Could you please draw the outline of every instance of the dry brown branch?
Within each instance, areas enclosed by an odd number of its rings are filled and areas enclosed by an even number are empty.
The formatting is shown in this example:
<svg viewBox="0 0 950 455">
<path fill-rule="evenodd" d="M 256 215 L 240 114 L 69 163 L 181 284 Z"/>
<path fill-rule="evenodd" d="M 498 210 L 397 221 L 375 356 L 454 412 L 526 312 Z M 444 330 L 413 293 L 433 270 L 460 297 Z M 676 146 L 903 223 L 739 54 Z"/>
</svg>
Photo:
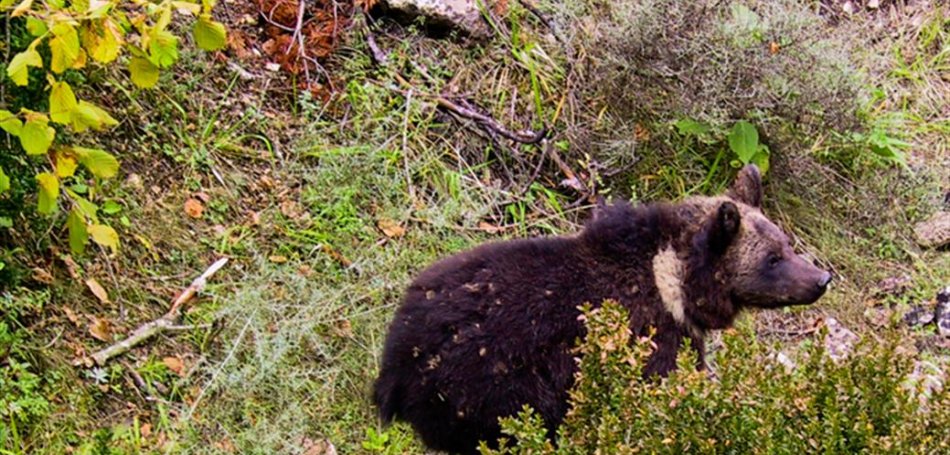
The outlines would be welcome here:
<svg viewBox="0 0 950 455">
<path fill-rule="evenodd" d="M 159 318 L 144 324 L 135 329 L 128 337 L 92 355 L 92 359 L 97 365 L 102 366 L 112 358 L 123 354 L 135 346 L 152 337 L 167 330 L 178 328 L 177 324 L 181 314 L 182 307 L 186 304 L 199 292 L 204 288 L 208 279 L 228 262 L 228 258 L 221 258 L 210 266 L 207 270 L 194 280 L 188 287 L 184 289 L 172 303 L 170 308 L 166 314 Z"/>
<path fill-rule="evenodd" d="M 527 144 L 535 144 L 547 137 L 547 130 L 543 127 L 538 133 L 530 130 L 512 131 L 490 116 L 479 112 L 469 107 L 463 106 L 441 95 L 427 95 L 435 100 L 437 106 L 459 116 L 472 121 L 489 134 L 499 135 L 515 142 Z M 363 21 L 366 40 L 374 61 L 381 67 L 390 72 L 403 88 L 418 93 L 426 92 L 417 88 L 406 79 L 397 71 L 389 67 L 386 55 L 379 47 L 376 42 L 369 24 L 365 17 Z"/>
</svg>

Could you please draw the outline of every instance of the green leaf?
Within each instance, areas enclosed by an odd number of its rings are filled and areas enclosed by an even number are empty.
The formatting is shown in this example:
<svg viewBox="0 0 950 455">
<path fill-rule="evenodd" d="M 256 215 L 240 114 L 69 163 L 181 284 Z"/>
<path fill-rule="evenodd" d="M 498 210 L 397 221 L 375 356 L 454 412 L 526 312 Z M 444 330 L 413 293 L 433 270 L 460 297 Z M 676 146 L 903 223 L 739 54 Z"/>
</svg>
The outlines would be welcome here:
<svg viewBox="0 0 950 455">
<path fill-rule="evenodd" d="M 47 27 L 45 23 L 41 20 L 31 16 L 26 17 L 26 26 L 27 30 L 32 36 L 37 37 L 41 36 L 47 32 Z"/>
<path fill-rule="evenodd" d="M 50 117 L 53 122 L 64 124 L 68 124 L 71 120 L 73 111 L 78 105 L 76 98 L 72 89 L 67 82 L 54 82 L 51 89 L 49 101 L 50 107 Z"/>
<path fill-rule="evenodd" d="M 95 224 L 88 227 L 88 232 L 93 241 L 102 246 L 110 248 L 114 252 L 118 250 L 119 244 L 119 240 L 117 232 L 112 228 L 107 225 Z"/>
<path fill-rule="evenodd" d="M 210 14 L 202 14 L 196 22 L 193 29 L 193 35 L 199 48 L 208 51 L 212 51 L 222 49 L 226 46 L 226 30 L 223 24 L 212 20 Z"/>
<path fill-rule="evenodd" d="M 55 73 L 61 73 L 67 69 L 71 69 L 80 57 L 80 44 L 78 34 L 75 28 L 71 25 L 65 22 L 59 22 L 53 27 L 52 31 L 54 36 L 49 40 L 49 46 L 51 53 L 51 70 Z"/>
<path fill-rule="evenodd" d="M 756 165 L 759 169 L 763 177 L 768 173 L 770 161 L 770 150 L 764 144 L 760 144 L 756 153 L 751 162 Z"/>
<path fill-rule="evenodd" d="M 113 215 L 119 213 L 122 209 L 122 205 L 117 202 L 113 200 L 109 200 L 102 204 L 102 212 L 108 215 Z"/>
<path fill-rule="evenodd" d="M 72 148 L 76 153 L 80 162 L 96 177 L 108 179 L 116 175 L 119 167 L 119 163 L 115 157 L 103 150 L 78 147 Z"/>
<path fill-rule="evenodd" d="M 679 134 L 684 135 L 701 136 L 710 132 L 711 128 L 708 124 L 696 121 L 687 118 L 676 121 L 675 125 L 678 130 Z"/>
<path fill-rule="evenodd" d="M 85 219 L 79 209 L 74 207 L 70 212 L 67 221 L 67 225 L 69 236 L 69 243 L 71 251 L 78 254 L 83 253 L 88 242 L 89 238 L 89 234 L 87 230 Z"/>
<path fill-rule="evenodd" d="M 1 129 L 14 136 L 19 136 L 21 130 L 24 123 L 12 113 L 5 110 L 0 110 L 0 129 Z"/>
<path fill-rule="evenodd" d="M 40 55 L 35 49 L 31 47 L 24 51 L 19 53 L 13 57 L 7 69 L 7 75 L 13 80 L 16 85 L 23 86 L 27 85 L 28 81 L 28 67 L 42 67 L 42 59 Z"/>
<path fill-rule="evenodd" d="M 36 179 L 40 189 L 38 197 L 38 209 L 39 213 L 47 215 L 52 214 L 56 209 L 59 192 L 59 180 L 53 175 L 47 172 L 43 172 L 36 175 Z"/>
<path fill-rule="evenodd" d="M 82 132 L 90 128 L 97 130 L 102 130 L 108 127 L 114 126 L 119 123 L 104 110 L 94 104 L 81 100 L 74 111 L 71 119 L 73 128 L 78 132 Z"/>
<path fill-rule="evenodd" d="M 67 188 L 66 191 L 70 198 L 77 203 L 76 207 L 84 217 L 89 219 L 94 223 L 98 223 L 97 211 L 99 209 L 97 205 L 89 201 L 69 188 Z M 75 189 L 76 185 L 71 188 Z"/>
<path fill-rule="evenodd" d="M 169 32 L 164 30 L 156 30 L 150 35 L 149 45 L 150 61 L 160 68 L 166 68 L 174 64 L 177 60 L 179 56 L 177 48 L 178 42 L 178 38 Z"/>
<path fill-rule="evenodd" d="M 730 148 L 737 156 L 743 164 L 749 164 L 758 149 L 759 142 L 758 133 L 755 127 L 750 123 L 746 121 L 739 121 L 734 126 L 728 136 L 728 143 Z"/>
<path fill-rule="evenodd" d="M 10 179 L 5 173 L 2 167 L 0 167 L 0 194 L 8 191 L 10 187 Z"/>
<path fill-rule="evenodd" d="M 20 131 L 19 138 L 22 146 L 29 155 L 37 155 L 46 153 L 54 140 L 56 130 L 48 125 L 48 120 L 43 117 L 29 119 L 23 126 Z"/>
<path fill-rule="evenodd" d="M 155 86 L 158 81 L 159 75 L 159 68 L 145 58 L 139 57 L 132 57 L 129 64 L 130 76 L 134 84 L 142 88 L 150 88 Z"/>
</svg>

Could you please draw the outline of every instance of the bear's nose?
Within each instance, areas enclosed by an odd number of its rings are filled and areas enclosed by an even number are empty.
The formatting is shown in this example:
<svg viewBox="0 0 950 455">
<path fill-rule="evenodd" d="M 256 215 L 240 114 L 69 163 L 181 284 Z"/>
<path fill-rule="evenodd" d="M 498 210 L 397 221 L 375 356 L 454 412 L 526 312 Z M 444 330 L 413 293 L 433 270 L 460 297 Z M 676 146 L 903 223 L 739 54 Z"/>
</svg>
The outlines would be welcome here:
<svg viewBox="0 0 950 455">
<path fill-rule="evenodd" d="M 823 289 L 827 287 L 828 285 L 832 280 L 832 276 L 831 274 L 827 272 L 823 272 L 823 274 L 819 279 L 818 283 L 817 283 L 819 288 Z"/>
</svg>

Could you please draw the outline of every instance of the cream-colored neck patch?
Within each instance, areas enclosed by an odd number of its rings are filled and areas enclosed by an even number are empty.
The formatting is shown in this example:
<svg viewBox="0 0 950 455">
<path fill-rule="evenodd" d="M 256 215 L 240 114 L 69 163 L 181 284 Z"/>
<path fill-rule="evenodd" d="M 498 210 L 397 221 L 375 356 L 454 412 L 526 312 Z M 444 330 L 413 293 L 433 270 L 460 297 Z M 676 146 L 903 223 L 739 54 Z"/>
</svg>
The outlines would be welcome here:
<svg viewBox="0 0 950 455">
<path fill-rule="evenodd" d="M 672 245 L 668 245 L 653 257 L 652 263 L 655 283 L 665 308 L 679 324 L 686 324 L 685 309 L 685 297 L 683 288 L 685 271 L 685 264 L 677 255 Z"/>
</svg>

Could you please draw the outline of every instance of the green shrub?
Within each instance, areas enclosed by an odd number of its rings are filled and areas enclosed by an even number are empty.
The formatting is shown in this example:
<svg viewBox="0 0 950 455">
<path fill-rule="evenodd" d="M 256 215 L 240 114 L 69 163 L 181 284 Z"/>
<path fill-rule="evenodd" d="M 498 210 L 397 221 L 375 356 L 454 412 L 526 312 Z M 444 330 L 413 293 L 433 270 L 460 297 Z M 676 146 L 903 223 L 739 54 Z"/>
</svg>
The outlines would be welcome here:
<svg viewBox="0 0 950 455">
<path fill-rule="evenodd" d="M 163 0 L 159 2 L 64 0 L 37 2 L 30 0 L 0 0 L 0 11 L 8 15 L 6 24 L 13 23 L 16 48 L 6 49 L 10 57 L 0 77 L 0 84 L 13 88 L 13 99 L 0 102 L 16 110 L 0 109 L 0 129 L 16 140 L 17 147 L 0 153 L 0 198 L 13 191 L 14 196 L 23 192 L 13 184 L 23 185 L 23 174 L 33 174 L 30 184 L 37 193 L 36 211 L 41 215 L 54 216 L 64 201 L 70 250 L 81 254 L 90 240 L 115 252 L 119 247 L 119 237 L 114 228 L 99 221 L 100 207 L 95 203 L 100 181 L 117 176 L 120 163 L 112 154 L 89 144 L 88 132 L 103 132 L 119 124 L 105 109 L 82 96 L 83 70 L 92 65 L 114 66 L 125 51 L 129 54 L 126 67 L 132 84 L 140 88 L 153 88 L 158 83 L 160 70 L 170 68 L 179 59 L 178 38 L 170 30 L 174 15 L 193 16 L 192 35 L 197 47 L 210 51 L 222 49 L 227 44 L 225 27 L 210 17 L 215 1 Z M 1 219 L 11 219 L 0 211 Z"/>
<path fill-rule="evenodd" d="M 589 334 L 579 348 L 582 358 L 571 395 L 572 406 L 559 432 L 557 448 L 546 440 L 544 425 L 530 408 L 517 417 L 503 420 L 504 431 L 517 439 L 497 451 L 482 449 L 485 454 L 694 453 L 946 453 L 950 448 L 950 393 L 945 389 L 927 392 L 926 406 L 919 405 L 923 387 L 920 381 L 907 380 L 913 369 L 913 359 L 898 354 L 896 336 L 882 343 L 861 341 L 853 355 L 837 364 L 824 353 L 823 343 L 811 343 L 802 350 L 797 367 L 787 368 L 771 358 L 767 347 L 756 341 L 750 329 L 725 332 L 723 349 L 717 354 L 718 380 L 710 379 L 707 373 L 693 368 L 696 356 L 686 351 L 679 358 L 679 369 L 666 379 L 641 380 L 641 368 L 651 351 L 650 339 L 631 340 L 624 308 L 608 301 L 601 309 L 584 308 Z"/>
<path fill-rule="evenodd" d="M 728 127 L 734 121 L 745 118 L 760 123 L 778 119 L 813 131 L 846 130 L 857 126 L 862 80 L 855 68 L 849 50 L 852 44 L 843 30 L 828 31 L 826 22 L 809 7 L 797 0 L 759 1 L 622 0 L 611 2 L 590 2 L 587 6 L 596 25 L 588 43 L 597 93 L 621 114 L 632 114 L 641 119 L 674 120 L 686 117 L 718 127 Z"/>
</svg>

